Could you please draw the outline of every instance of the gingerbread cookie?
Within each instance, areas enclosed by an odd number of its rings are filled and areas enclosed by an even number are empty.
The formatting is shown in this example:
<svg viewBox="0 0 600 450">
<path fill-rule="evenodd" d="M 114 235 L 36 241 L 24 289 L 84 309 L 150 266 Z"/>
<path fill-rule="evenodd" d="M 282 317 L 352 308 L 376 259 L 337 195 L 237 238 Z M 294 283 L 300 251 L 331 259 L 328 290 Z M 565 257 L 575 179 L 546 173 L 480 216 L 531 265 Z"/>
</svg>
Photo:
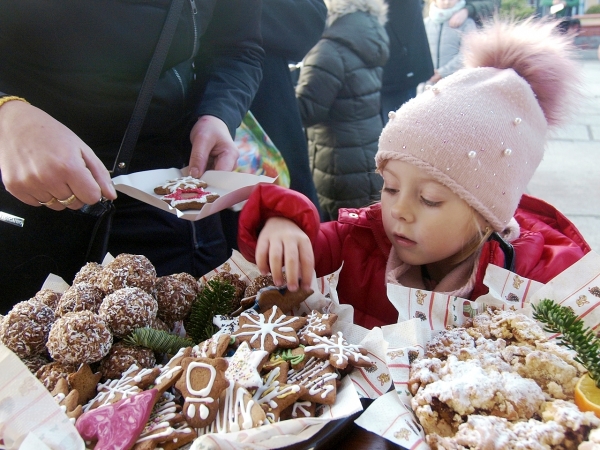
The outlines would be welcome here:
<svg viewBox="0 0 600 450">
<path fill-rule="evenodd" d="M 307 358 L 305 354 L 303 345 L 293 349 L 278 349 L 271 353 L 268 360 L 263 367 L 263 370 L 270 370 L 279 365 L 286 363 L 290 365 L 293 369 L 298 370 L 302 368 L 306 362 Z"/>
<path fill-rule="evenodd" d="M 94 450 L 130 449 L 134 445 L 147 422 L 158 394 L 157 390 L 153 389 L 141 392 L 109 405 L 86 412 L 80 416 L 75 425 L 83 440 L 95 442 Z"/>
<path fill-rule="evenodd" d="M 360 345 L 349 344 L 344 338 L 342 332 L 340 331 L 330 337 L 324 336 L 319 336 L 311 332 L 305 334 L 314 344 L 304 347 L 304 351 L 307 356 L 315 356 L 322 359 L 328 358 L 331 363 L 336 369 L 345 369 L 349 364 L 356 367 L 365 367 L 373 365 L 371 359 L 367 356 L 368 352 L 365 348 Z"/>
<path fill-rule="evenodd" d="M 276 367 L 263 377 L 263 384 L 256 389 L 253 398 L 264 410 L 267 418 L 271 423 L 279 421 L 282 411 L 296 402 L 298 398 L 306 393 L 306 387 L 296 384 L 287 384 L 287 365 L 282 365 Z"/>
<path fill-rule="evenodd" d="M 296 401 L 295 403 L 284 410 L 280 416 L 281 420 L 284 420 L 300 418 L 315 417 L 317 404 L 315 402 L 305 401 Z"/>
<path fill-rule="evenodd" d="M 331 314 L 321 313 L 313 309 L 307 317 L 307 323 L 298 333 L 300 341 L 303 345 L 311 345 L 313 340 L 306 334 L 311 333 L 320 336 L 331 336 L 332 332 L 332 326 L 337 320 L 337 314 Z"/>
<path fill-rule="evenodd" d="M 132 365 L 128 370 L 124 372 L 121 378 L 107 381 L 103 383 L 98 384 L 97 391 L 97 395 L 84 406 L 84 411 L 88 411 L 99 407 L 108 405 L 129 397 L 133 396 L 147 388 L 154 383 L 160 372 L 160 368 L 148 368 L 140 369 L 137 365 Z"/>
<path fill-rule="evenodd" d="M 61 378 L 67 378 L 69 374 L 74 372 L 77 370 L 77 366 L 70 364 L 65 364 L 55 361 L 47 364 L 39 368 L 35 374 L 38 379 L 47 389 L 48 391 L 52 392 Z"/>
<path fill-rule="evenodd" d="M 299 342 L 297 331 L 304 326 L 307 318 L 294 316 L 286 316 L 278 307 L 274 306 L 270 310 L 262 314 L 250 312 L 245 312 L 240 315 L 239 324 L 239 329 L 232 334 L 238 343 L 245 341 L 253 348 L 264 350 L 270 353 L 278 347 L 285 348 L 294 348 L 298 346 Z"/>
<path fill-rule="evenodd" d="M 205 188 L 209 185 L 204 181 L 195 177 L 187 176 L 183 176 L 185 177 L 180 177 L 173 180 L 170 180 L 163 184 L 154 188 L 154 192 L 159 195 L 166 195 L 174 192 L 179 189 L 186 189 Z"/>
<path fill-rule="evenodd" d="M 164 393 L 158 400 L 154 406 L 148 421 L 137 440 L 133 450 L 147 450 L 159 447 L 164 448 L 163 443 L 179 444 L 181 446 L 197 437 L 197 433 L 189 426 L 181 412 L 181 406 L 175 403 L 173 394 Z"/>
<path fill-rule="evenodd" d="M 89 400 L 95 396 L 97 392 L 96 389 L 102 375 L 100 372 L 94 373 L 88 364 L 82 364 L 77 371 L 68 375 L 67 380 L 72 389 L 77 390 L 79 394 L 78 403 L 82 405 L 86 404 Z"/>
<path fill-rule="evenodd" d="M 217 414 L 219 408 L 217 400 L 222 391 L 229 385 L 224 373 L 227 368 L 227 361 L 222 358 L 211 359 L 207 358 L 184 358 L 181 363 L 184 372 L 175 384 L 175 388 L 181 393 L 184 399 L 183 413 L 188 423 L 195 428 L 205 427 L 213 421 Z"/>
<path fill-rule="evenodd" d="M 268 286 L 258 291 L 256 299 L 257 309 L 260 312 L 264 312 L 276 306 L 282 310 L 284 314 L 289 314 L 293 308 L 297 306 L 315 292 L 311 289 L 306 290 L 300 289 L 295 292 L 289 291 L 285 286 L 280 288 L 275 286 Z"/>
<path fill-rule="evenodd" d="M 307 400 L 321 404 L 326 404 L 330 405 L 335 402 L 336 394 L 336 380 L 338 376 L 334 368 L 329 361 L 311 357 L 302 369 L 298 370 L 292 369 L 288 371 L 288 383 L 299 384 L 307 388 L 306 393 L 301 396 L 301 400 Z"/>
<path fill-rule="evenodd" d="M 179 189 L 169 194 L 161 196 L 161 199 L 173 207 L 181 211 L 188 210 L 200 210 L 205 204 L 212 203 L 219 198 L 219 194 L 207 191 L 201 188 L 193 188 L 191 189 Z"/>
<path fill-rule="evenodd" d="M 161 367 L 159 376 L 156 378 L 154 387 L 162 394 L 173 385 L 183 373 L 182 360 L 192 355 L 192 347 L 183 347 L 168 361 L 168 363 Z"/>
<path fill-rule="evenodd" d="M 252 397 L 248 390 L 238 384 L 232 383 L 220 395 L 218 413 L 214 421 L 208 426 L 200 431 L 207 433 L 220 433 L 235 432 L 257 427 L 265 423 L 266 419 L 266 415 L 263 409 Z"/>
<path fill-rule="evenodd" d="M 192 356 L 197 357 L 213 358 L 220 357 L 224 355 L 231 341 L 231 335 L 224 333 L 219 333 L 212 336 L 212 337 L 193 347 Z"/>
<path fill-rule="evenodd" d="M 239 346 L 234 354 L 229 361 L 229 365 L 225 373 L 226 378 L 233 383 L 237 383 L 246 388 L 254 388 L 262 385 L 260 371 L 264 361 L 268 355 L 268 352 L 261 350 L 251 350 L 247 342 L 243 341 Z"/>
<path fill-rule="evenodd" d="M 61 410 L 65 413 L 72 423 L 83 413 L 83 409 L 79 400 L 79 392 L 75 389 L 70 389 L 68 381 L 62 377 L 56 385 L 54 389 L 51 393 Z"/>
</svg>

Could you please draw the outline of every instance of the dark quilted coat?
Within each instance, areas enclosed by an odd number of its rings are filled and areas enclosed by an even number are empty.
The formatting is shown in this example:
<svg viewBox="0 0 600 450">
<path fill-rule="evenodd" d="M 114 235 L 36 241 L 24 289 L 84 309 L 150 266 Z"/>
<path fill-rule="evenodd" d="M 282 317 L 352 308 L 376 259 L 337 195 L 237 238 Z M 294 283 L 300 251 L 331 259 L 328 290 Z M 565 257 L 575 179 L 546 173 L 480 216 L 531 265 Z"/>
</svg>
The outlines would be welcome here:
<svg viewBox="0 0 600 450">
<path fill-rule="evenodd" d="M 374 157 L 377 150 L 379 136 L 383 126 L 380 114 L 380 96 L 383 68 L 389 56 L 387 32 L 376 17 L 361 10 L 338 17 L 325 31 L 321 39 L 305 57 L 296 92 L 303 122 L 307 130 L 310 164 L 320 204 L 326 220 L 335 220 L 340 207 L 361 207 L 379 199 L 379 192 L 382 186 L 382 179 L 375 171 Z"/>
</svg>

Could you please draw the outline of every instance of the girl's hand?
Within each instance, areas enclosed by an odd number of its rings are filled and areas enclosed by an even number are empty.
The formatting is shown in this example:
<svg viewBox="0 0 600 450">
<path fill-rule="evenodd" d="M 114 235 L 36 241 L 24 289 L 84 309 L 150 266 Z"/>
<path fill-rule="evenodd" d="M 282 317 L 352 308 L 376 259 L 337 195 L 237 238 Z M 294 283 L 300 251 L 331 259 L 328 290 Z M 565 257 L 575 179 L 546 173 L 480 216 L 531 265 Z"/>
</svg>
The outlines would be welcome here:
<svg viewBox="0 0 600 450">
<path fill-rule="evenodd" d="M 34 206 L 40 206 L 40 202 L 47 202 L 48 207 L 56 210 L 81 208 L 85 204 L 95 204 L 103 197 L 115 200 L 116 194 L 108 170 L 90 148 L 68 128 L 46 113 L 36 107 L 21 101 L 10 101 L 0 107 L 0 169 L 3 183 L 9 192 L 24 203 Z M 65 200 L 70 199 L 64 206 L 56 199 Z"/>
<path fill-rule="evenodd" d="M 280 286 L 284 284 L 283 271 L 283 265 L 285 267 L 287 286 L 290 291 L 295 291 L 300 287 L 309 290 L 314 269 L 314 256 L 311 243 L 307 235 L 291 220 L 281 217 L 271 217 L 266 223 L 259 235 L 256 248 L 255 257 L 257 265 L 263 275 L 270 272 L 276 285 Z"/>
</svg>

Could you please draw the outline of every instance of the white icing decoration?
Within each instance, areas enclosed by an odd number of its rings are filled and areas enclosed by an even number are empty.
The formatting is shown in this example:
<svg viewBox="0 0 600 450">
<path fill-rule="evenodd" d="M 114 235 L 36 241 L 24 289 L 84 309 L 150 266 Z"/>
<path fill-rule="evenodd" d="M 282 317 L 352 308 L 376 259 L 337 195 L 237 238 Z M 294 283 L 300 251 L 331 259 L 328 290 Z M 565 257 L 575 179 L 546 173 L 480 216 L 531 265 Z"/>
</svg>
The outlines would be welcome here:
<svg viewBox="0 0 600 450">
<path fill-rule="evenodd" d="M 312 350 L 323 350 L 328 354 L 336 356 L 336 363 L 341 366 L 344 362 L 348 362 L 350 357 L 356 362 L 363 360 L 366 362 L 371 362 L 370 358 L 360 353 L 361 346 L 350 344 L 344 339 L 341 331 L 337 331 L 337 338 L 333 336 L 331 338 L 319 336 L 311 332 L 306 334 L 313 339 L 315 343 L 310 346 L 306 346 L 304 350 L 306 353 Z"/>
<path fill-rule="evenodd" d="M 326 369 L 331 366 L 328 360 L 321 360 L 312 356 L 303 368 L 300 370 L 289 369 L 288 374 L 288 382 L 305 386 L 308 390 L 310 395 L 316 395 L 320 393 L 321 398 L 325 398 L 335 387 L 335 383 L 328 383 L 338 377 L 334 370 Z"/>
<path fill-rule="evenodd" d="M 273 305 L 272 312 L 267 322 L 267 320 L 264 314 L 252 315 L 245 313 L 242 314 L 253 323 L 243 324 L 239 330 L 250 329 L 255 330 L 241 331 L 236 332 L 236 336 L 251 336 L 250 343 L 255 342 L 260 336 L 260 348 L 264 350 L 265 339 L 268 335 L 272 336 L 273 342 L 276 347 L 279 343 L 278 338 L 291 342 L 299 342 L 296 334 L 294 328 L 285 326 L 294 322 L 299 319 L 298 317 L 281 315 L 275 319 L 277 307 Z M 294 332 L 294 336 L 287 336 L 279 332 L 287 333 Z M 287 316 L 289 320 L 285 320 Z"/>
<path fill-rule="evenodd" d="M 244 387 L 249 388 L 262 385 L 262 379 L 257 370 L 258 366 L 269 353 L 263 350 L 251 350 L 248 344 L 244 340 L 229 361 L 229 365 L 225 373 L 225 377 L 232 382 L 237 382 Z"/>
</svg>

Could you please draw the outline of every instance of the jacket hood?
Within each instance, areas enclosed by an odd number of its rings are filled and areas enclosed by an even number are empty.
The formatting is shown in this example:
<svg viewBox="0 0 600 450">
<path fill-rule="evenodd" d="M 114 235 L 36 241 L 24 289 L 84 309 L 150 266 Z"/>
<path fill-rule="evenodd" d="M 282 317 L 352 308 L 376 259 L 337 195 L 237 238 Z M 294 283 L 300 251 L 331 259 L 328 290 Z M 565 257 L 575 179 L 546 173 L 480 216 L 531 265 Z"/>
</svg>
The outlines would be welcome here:
<svg viewBox="0 0 600 450">
<path fill-rule="evenodd" d="M 384 66 L 389 56 L 389 41 L 387 33 L 383 25 L 381 25 L 376 17 L 366 12 L 360 11 L 356 11 L 338 17 L 332 24 L 325 29 L 322 38 L 329 39 L 338 42 L 347 47 L 361 58 L 365 63 L 367 67 Z"/>
<path fill-rule="evenodd" d="M 365 12 L 376 17 L 382 27 L 387 21 L 388 6 L 385 0 L 324 0 L 328 10 L 327 22 L 327 26 L 331 25 L 336 20 L 340 17 L 354 12 L 361 11 Z"/>
</svg>

